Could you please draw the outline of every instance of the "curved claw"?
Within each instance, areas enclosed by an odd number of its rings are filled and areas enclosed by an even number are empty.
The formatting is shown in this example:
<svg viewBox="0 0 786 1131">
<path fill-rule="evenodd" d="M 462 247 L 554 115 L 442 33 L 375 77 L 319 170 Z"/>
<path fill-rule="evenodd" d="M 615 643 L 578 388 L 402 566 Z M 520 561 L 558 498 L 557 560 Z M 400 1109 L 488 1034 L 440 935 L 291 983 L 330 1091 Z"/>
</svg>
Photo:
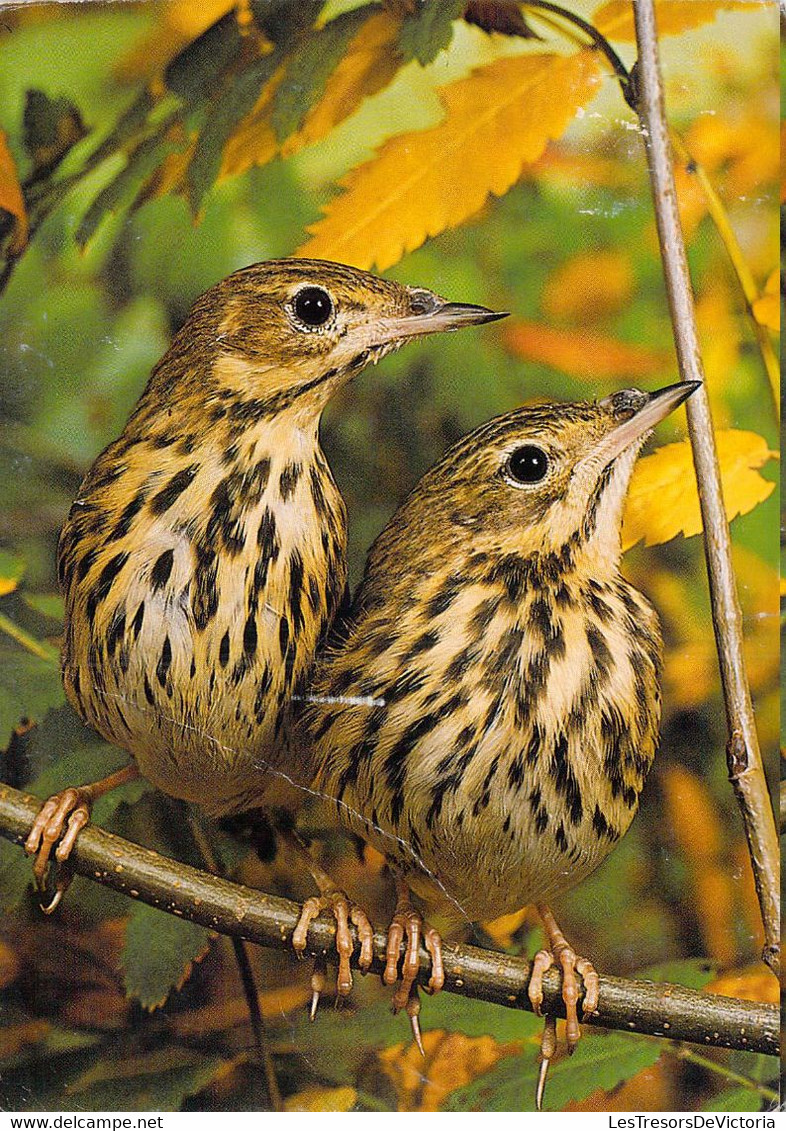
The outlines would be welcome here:
<svg viewBox="0 0 786 1131">
<path fill-rule="evenodd" d="M 320 998 L 326 984 L 327 964 L 324 956 L 320 955 L 315 957 L 312 973 L 311 982 L 312 994 L 310 1010 L 310 1021 L 313 1022 L 316 1016 Z"/>
<path fill-rule="evenodd" d="M 52 849 L 56 863 L 67 863 L 80 832 L 89 822 L 93 796 L 88 787 L 72 787 L 50 797 L 42 806 L 23 846 L 27 853 L 36 857 L 32 872 L 39 892 L 45 892 L 52 862 Z M 73 873 L 69 871 L 58 875 L 55 893 L 49 903 L 41 906 L 44 913 L 51 914 L 59 904 L 73 877 Z"/>
<path fill-rule="evenodd" d="M 420 1006 L 420 1000 L 417 985 L 413 985 L 406 1006 L 406 1010 L 409 1017 L 411 1027 L 414 1041 L 424 1060 L 426 1055 L 423 1043 L 419 1020 Z"/>
<path fill-rule="evenodd" d="M 543 1035 L 541 1041 L 541 1057 L 536 1088 L 535 1103 L 537 1111 L 542 1111 L 542 1103 L 545 1091 L 546 1080 L 551 1059 L 556 1048 L 556 1019 L 552 1014 L 545 1018 Z"/>
<path fill-rule="evenodd" d="M 383 981 L 387 986 L 397 982 L 399 957 L 402 942 L 406 941 L 405 951 L 401 965 L 400 981 L 391 1002 L 394 1014 L 405 1008 L 408 1014 L 415 1042 L 421 1053 L 425 1055 L 419 1021 L 420 1003 L 417 981 L 420 968 L 420 950 L 421 938 L 431 959 L 431 972 L 427 989 L 430 994 L 438 992 L 444 985 L 445 977 L 441 937 L 435 929 L 425 923 L 421 914 L 404 899 L 400 898 L 388 931 L 385 968 L 383 974 Z"/>
<path fill-rule="evenodd" d="M 578 1014 L 578 1006 L 580 994 L 577 975 L 581 977 L 584 983 L 583 1015 L 589 1016 L 597 1012 L 599 993 L 599 980 L 597 972 L 589 960 L 576 955 L 559 928 L 549 908 L 544 905 L 537 906 L 544 923 L 549 941 L 549 948 L 539 951 L 533 960 L 528 990 L 528 996 L 535 1013 L 540 1015 L 543 1001 L 543 975 L 555 962 L 559 963 L 562 974 L 562 998 L 565 1006 L 566 1024 L 566 1038 L 569 1055 L 573 1053 L 581 1036 Z M 536 1091 L 536 1108 L 540 1111 L 549 1063 L 556 1046 L 556 1019 L 550 1015 L 546 1017 L 541 1047 L 541 1062 Z"/>
</svg>

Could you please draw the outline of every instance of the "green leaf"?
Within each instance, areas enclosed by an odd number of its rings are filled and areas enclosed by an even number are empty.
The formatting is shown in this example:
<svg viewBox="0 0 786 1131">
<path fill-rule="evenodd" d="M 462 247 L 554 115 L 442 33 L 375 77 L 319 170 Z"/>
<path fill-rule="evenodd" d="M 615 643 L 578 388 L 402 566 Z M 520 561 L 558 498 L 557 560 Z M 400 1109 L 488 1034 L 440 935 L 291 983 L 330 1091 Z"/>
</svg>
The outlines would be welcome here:
<svg viewBox="0 0 786 1131">
<path fill-rule="evenodd" d="M 318 30 L 312 31 L 296 49 L 288 63 L 286 73 L 274 96 L 271 114 L 271 122 L 279 142 L 283 141 L 299 128 L 308 111 L 320 98 L 328 78 L 343 56 L 349 43 L 372 13 L 379 9 L 374 3 L 340 15 Z"/>
<path fill-rule="evenodd" d="M 11 1054 L 0 1057 L 4 1073 L 31 1062 L 39 1062 L 67 1054 L 96 1045 L 102 1039 L 100 1035 L 72 1029 L 62 1028 L 33 1017 L 23 1010 L 10 1006 L 4 1006 L 0 1011 L 0 1024 L 7 1040 L 7 1046 L 15 1049 Z M 15 1028 L 23 1031 L 32 1027 L 34 1033 L 36 1025 L 40 1031 L 40 1036 L 24 1042 L 20 1048 L 13 1039 Z"/>
<path fill-rule="evenodd" d="M 51 98 L 41 90 L 31 89 L 26 92 L 23 120 L 23 140 L 25 148 L 32 161 L 35 173 L 50 172 L 59 165 L 70 149 L 88 133 L 78 108 L 66 98 Z"/>
<path fill-rule="evenodd" d="M 126 765 L 130 759 L 126 752 L 101 740 L 81 724 L 83 737 L 81 744 L 62 752 L 62 746 L 54 742 L 50 745 L 49 736 L 57 733 L 56 728 L 66 714 L 77 719 L 70 707 L 49 715 L 33 739 L 33 750 L 47 744 L 49 751 L 50 763 L 42 768 L 38 775 L 26 788 L 35 795 L 43 799 L 68 787 L 98 781 Z M 134 781 L 119 787 L 97 801 L 93 809 L 94 819 L 100 815 L 104 820 L 123 800 L 132 800 L 139 791 L 139 782 Z"/>
<path fill-rule="evenodd" d="M 199 135 L 195 151 L 187 173 L 190 206 L 195 216 L 200 211 L 204 198 L 215 182 L 220 168 L 224 146 L 239 121 L 253 108 L 265 83 L 269 80 L 281 59 L 279 52 L 273 51 L 246 68 L 210 109 L 209 116 Z"/>
<path fill-rule="evenodd" d="M 214 90 L 222 73 L 238 54 L 242 41 L 235 11 L 232 10 L 190 42 L 167 66 L 164 72 L 164 81 L 167 87 L 187 103 L 206 100 Z"/>
<path fill-rule="evenodd" d="M 740 1086 L 726 1089 L 715 1096 L 702 1108 L 703 1111 L 748 1112 L 755 1112 L 761 1110 L 764 1099 L 759 1092 L 750 1088 Z"/>
<path fill-rule="evenodd" d="M 151 1010 L 163 1005 L 172 990 L 180 988 L 189 977 L 193 963 L 202 959 L 208 951 L 212 933 L 205 928 L 142 903 L 135 903 L 132 908 L 126 931 L 126 938 L 121 957 L 121 962 L 127 994 L 139 1000 L 144 1007 Z"/>
<path fill-rule="evenodd" d="M 442 0 L 438 3 L 434 3 L 429 0 L 417 0 L 417 10 L 405 18 L 399 38 L 399 49 L 405 63 L 415 58 L 423 67 L 432 62 L 441 51 L 449 46 L 453 35 L 453 22 L 461 16 L 466 6 L 466 0 Z"/>
<path fill-rule="evenodd" d="M 323 1078 L 339 1083 L 354 1083 L 358 1071 L 372 1049 L 379 1049 L 410 1040 L 409 1021 L 404 1013 L 393 1017 L 388 999 L 365 1005 L 366 987 L 363 979 L 356 978 L 352 998 L 340 1012 L 327 1010 L 319 1014 L 319 1026 L 310 1024 L 306 1010 L 299 1011 L 290 1030 L 295 1052 L 305 1056 Z M 544 1022 L 531 1013 L 449 994 L 440 994 L 422 1001 L 421 1024 L 427 1030 L 443 1029 L 471 1036 L 491 1035 L 501 1043 L 518 1040 L 536 1040 Z"/>
<path fill-rule="evenodd" d="M 573 1055 L 560 1060 L 550 1068 L 544 1103 L 545 1110 L 562 1110 L 568 1102 L 582 1100 L 599 1088 L 608 1091 L 657 1061 L 662 1051 L 658 1042 L 631 1035 L 614 1033 L 600 1034 L 585 1032 Z M 536 1051 L 527 1049 L 523 1057 L 505 1058 L 490 1071 L 449 1096 L 443 1108 L 449 1111 L 534 1111 L 534 1099 L 539 1065 Z"/>
<path fill-rule="evenodd" d="M 125 144 L 147 130 L 148 126 L 148 117 L 156 105 L 156 99 L 146 87 L 141 93 L 120 115 L 111 131 L 100 143 L 90 156 L 89 167 L 94 168 L 108 157 L 120 151 Z"/>
<path fill-rule="evenodd" d="M 169 120 L 167 120 L 156 133 L 142 141 L 130 154 L 124 167 L 94 199 L 77 228 L 74 239 L 80 248 L 84 248 L 108 212 L 117 211 L 132 200 L 142 185 L 169 153 L 180 147 L 174 140 L 166 136 Z"/>
<path fill-rule="evenodd" d="M 206 1087 L 227 1065 L 227 1061 L 217 1056 L 209 1056 L 189 1048 L 170 1044 L 163 1048 L 130 1056 L 121 1049 L 103 1057 L 68 1084 L 68 1109 L 80 1111 L 177 1111 L 186 1098 Z"/>
<path fill-rule="evenodd" d="M 26 855 L 21 847 L 0 839 L 0 910 L 7 914 L 14 910 L 21 904 L 32 881 L 32 862 L 30 857 Z"/>
<path fill-rule="evenodd" d="M 710 960 L 702 958 L 692 958 L 669 962 L 659 963 L 636 972 L 635 978 L 660 983 L 665 982 L 677 984 L 690 989 L 700 990 L 716 976 L 716 967 Z"/>
<path fill-rule="evenodd" d="M 61 705 L 65 699 L 60 676 L 59 666 L 55 659 L 49 661 L 32 654 L 0 632 L 0 750 L 6 747 L 13 731 L 23 719 L 34 720 L 42 719 L 49 709 Z"/>
<path fill-rule="evenodd" d="M 27 606 L 37 612 L 51 619 L 62 623 L 64 616 L 64 601 L 60 595 L 45 593 L 38 594 L 24 593 L 22 597 Z"/>
<path fill-rule="evenodd" d="M 267 38 L 278 46 L 288 46 L 304 32 L 312 27 L 324 5 L 324 0 L 298 0 L 297 4 L 289 0 L 251 0 L 251 8 L 256 22 Z"/>
<path fill-rule="evenodd" d="M 0 549 L 0 597 L 14 590 L 25 571 L 26 563 L 21 557 L 6 550 Z"/>
</svg>

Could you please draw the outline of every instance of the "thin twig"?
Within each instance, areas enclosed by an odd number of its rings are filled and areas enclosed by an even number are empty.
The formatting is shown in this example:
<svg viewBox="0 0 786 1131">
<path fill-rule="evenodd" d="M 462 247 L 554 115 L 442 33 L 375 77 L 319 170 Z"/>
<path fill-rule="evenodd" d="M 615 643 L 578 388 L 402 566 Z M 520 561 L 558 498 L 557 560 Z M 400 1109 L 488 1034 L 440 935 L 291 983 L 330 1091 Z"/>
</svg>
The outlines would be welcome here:
<svg viewBox="0 0 786 1131">
<path fill-rule="evenodd" d="M 241 937 L 232 936 L 231 942 L 248 1011 L 256 1052 L 264 1074 L 267 1090 L 267 1095 L 272 1111 L 283 1112 L 283 1104 L 259 1000 L 259 995 L 246 943 Z M 192 809 L 189 823 L 194 841 L 209 872 L 215 876 L 225 875 L 225 869 L 206 832 L 200 815 Z"/>
<path fill-rule="evenodd" d="M 89 824 L 80 834 L 70 861 L 78 873 L 155 907 L 233 937 L 241 937 L 264 946 L 287 950 L 301 909 L 296 903 L 241 886 L 166 858 Z M 601 977 L 598 1014 L 585 1020 L 602 1026 L 698 1044 L 777 1055 L 779 1018 L 776 1006 L 701 993 L 674 985 Z M 527 992 L 531 964 L 520 958 L 467 945 L 444 945 L 447 991 L 517 1009 L 531 1010 Z M 0 836 L 20 843 L 26 838 L 42 802 L 9 786 L 0 785 Z M 330 956 L 335 952 L 335 923 L 332 917 L 319 917 L 309 928 L 309 953 Z M 564 1016 L 560 974 L 553 969 L 544 976 L 544 1010 Z M 380 974 L 385 967 L 386 934 L 375 933 L 373 971 Z M 426 985 L 430 975 L 430 959 L 422 948 L 419 981 Z M 352 963 L 357 966 L 357 939 L 353 932 L 355 947 Z"/>
<path fill-rule="evenodd" d="M 721 199 L 704 167 L 691 156 L 683 140 L 675 131 L 671 129 L 670 136 L 674 152 L 687 171 L 695 177 L 701 188 L 711 217 L 726 251 L 743 294 L 747 316 L 756 339 L 770 386 L 776 412 L 780 412 L 780 379 L 779 364 L 768 328 L 760 323 L 754 312 L 754 303 L 760 297 L 760 293 Z"/>
<path fill-rule="evenodd" d="M 0 631 L 3 631 L 31 653 L 41 659 L 56 666 L 59 662 L 59 654 L 57 649 L 45 642 L 41 642 L 4 614 L 0 614 Z"/>
<path fill-rule="evenodd" d="M 687 403 L 687 414 L 701 505 L 712 611 L 728 727 L 727 760 L 729 775 L 740 807 L 752 862 L 765 933 L 764 959 L 777 974 L 779 967 L 778 840 L 755 725 L 743 650 L 742 618 L 733 571 L 730 534 L 724 506 L 716 446 L 708 396 L 704 385 Z M 678 211 L 659 62 L 657 32 L 653 0 L 635 0 L 634 9 L 639 58 L 639 108 L 645 139 L 659 239 L 681 377 L 685 380 L 705 381 L 697 337 L 692 291 Z"/>
<path fill-rule="evenodd" d="M 778 1092 L 771 1088 L 749 1077 L 735 1071 L 727 1066 L 697 1052 L 692 1048 L 676 1042 L 672 1043 L 662 1042 L 665 1051 L 670 1054 L 722 1077 L 727 1083 L 738 1085 L 757 1092 L 766 1100 L 771 1103 L 779 1101 Z"/>
</svg>

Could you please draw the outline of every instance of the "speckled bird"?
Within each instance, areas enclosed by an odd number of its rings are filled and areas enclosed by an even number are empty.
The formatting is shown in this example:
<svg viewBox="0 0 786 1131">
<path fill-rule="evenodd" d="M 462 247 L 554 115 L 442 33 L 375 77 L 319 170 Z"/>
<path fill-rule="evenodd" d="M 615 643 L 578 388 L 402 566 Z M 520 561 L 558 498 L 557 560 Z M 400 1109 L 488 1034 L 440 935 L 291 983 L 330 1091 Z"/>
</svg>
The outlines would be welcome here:
<svg viewBox="0 0 786 1131">
<path fill-rule="evenodd" d="M 501 317 L 483 307 L 447 302 L 428 290 L 399 284 L 335 263 L 292 258 L 255 264 L 229 276 L 199 298 L 153 374 L 121 435 L 99 455 L 80 488 L 59 540 L 59 576 L 66 608 L 62 669 L 67 697 L 85 722 L 133 757 L 130 766 L 102 782 L 66 791 L 46 803 L 26 843 L 41 882 L 54 845 L 56 860 L 65 861 L 97 795 L 139 773 L 167 794 L 199 804 L 211 816 L 232 814 L 287 795 L 299 769 L 287 763 L 280 737 L 286 713 L 346 592 L 346 513 L 318 439 L 321 415 L 330 398 L 362 369 L 410 339 Z"/>
<path fill-rule="evenodd" d="M 550 946 L 536 957 L 529 995 L 537 1009 L 542 1001 L 542 974 L 556 960 L 562 968 L 570 1046 L 579 1038 L 577 972 L 584 978 L 588 1013 L 597 1005 L 597 975 L 589 962 L 573 954 L 547 903 L 586 877 L 604 860 L 631 824 L 657 747 L 660 713 L 661 636 L 654 608 L 620 573 L 622 508 L 637 454 L 651 429 L 689 396 L 696 386 L 686 382 L 651 393 L 623 390 L 596 403 L 548 404 L 522 408 L 486 423 L 459 442 L 422 478 L 374 544 L 345 625 L 318 663 L 301 726 L 314 761 L 316 787 L 331 799 L 339 820 L 385 855 L 397 877 L 398 903 L 389 940 L 386 982 L 396 982 L 400 943 L 409 936 L 394 1008 L 407 1007 L 417 1034 L 418 938 L 423 937 L 432 958 L 431 989 L 443 981 L 440 938 L 410 901 L 410 891 L 447 925 L 490 919 L 535 902 L 541 911 Z M 552 1025 L 544 1037 L 544 1066 L 554 1048 Z"/>
</svg>

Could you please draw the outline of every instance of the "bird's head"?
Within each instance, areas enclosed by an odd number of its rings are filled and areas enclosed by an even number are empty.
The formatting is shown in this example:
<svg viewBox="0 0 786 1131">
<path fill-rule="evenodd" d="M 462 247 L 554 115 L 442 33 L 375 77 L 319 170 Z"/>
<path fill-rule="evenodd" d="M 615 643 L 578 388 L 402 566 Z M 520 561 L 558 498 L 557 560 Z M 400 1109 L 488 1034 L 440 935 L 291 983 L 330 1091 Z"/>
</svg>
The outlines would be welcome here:
<svg viewBox="0 0 786 1131">
<path fill-rule="evenodd" d="M 448 302 L 425 288 L 407 286 L 342 264 L 306 259 L 285 259 L 259 263 L 237 271 L 206 292 L 196 303 L 178 338 L 190 352 L 205 355 L 212 378 L 209 395 L 270 403 L 272 411 L 280 411 L 295 403 L 319 412 L 335 389 L 361 370 L 410 339 L 497 319 L 505 316 L 480 306 Z"/>
<path fill-rule="evenodd" d="M 506 553 L 552 555 L 566 554 L 574 562 L 582 557 L 589 570 L 616 569 L 620 554 L 620 532 L 624 500 L 637 456 L 651 430 L 699 387 L 697 382 L 684 382 L 650 393 L 634 389 L 621 390 L 596 403 L 557 403 L 524 407 L 495 419 L 475 430 L 454 446 L 421 481 L 401 512 L 407 526 L 414 520 L 423 524 L 418 541 L 447 546 L 464 544 L 494 556 Z"/>
</svg>

